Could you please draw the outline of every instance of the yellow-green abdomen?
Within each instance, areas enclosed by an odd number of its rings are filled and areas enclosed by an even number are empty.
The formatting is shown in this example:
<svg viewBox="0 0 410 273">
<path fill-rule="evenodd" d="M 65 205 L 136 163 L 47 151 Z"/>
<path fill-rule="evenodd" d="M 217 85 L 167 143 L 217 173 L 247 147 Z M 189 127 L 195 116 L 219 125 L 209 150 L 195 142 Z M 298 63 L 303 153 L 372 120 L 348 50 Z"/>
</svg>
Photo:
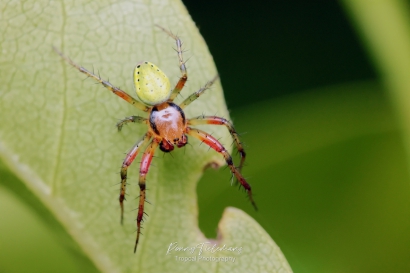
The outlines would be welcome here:
<svg viewBox="0 0 410 273">
<path fill-rule="evenodd" d="M 155 105 L 167 101 L 171 93 L 170 82 L 167 76 L 155 65 L 149 62 L 145 61 L 144 62 L 138 63 L 134 71 L 134 83 L 137 95 L 141 101 L 148 105 Z"/>
</svg>

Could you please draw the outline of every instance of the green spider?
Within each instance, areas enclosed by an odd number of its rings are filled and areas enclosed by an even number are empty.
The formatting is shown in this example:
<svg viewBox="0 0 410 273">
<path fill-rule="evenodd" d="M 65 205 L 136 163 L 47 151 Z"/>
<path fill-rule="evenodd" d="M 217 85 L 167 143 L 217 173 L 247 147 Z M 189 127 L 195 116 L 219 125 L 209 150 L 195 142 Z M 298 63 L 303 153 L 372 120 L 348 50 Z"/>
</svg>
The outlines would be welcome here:
<svg viewBox="0 0 410 273">
<path fill-rule="evenodd" d="M 120 131 L 124 124 L 132 122 L 146 125 L 148 129 L 144 136 L 135 143 L 128 153 L 122 164 L 120 175 L 121 181 L 119 200 L 121 211 L 121 224 L 123 223 L 124 203 L 127 181 L 127 171 L 139 152 L 145 147 L 140 164 L 139 177 L 140 194 L 137 221 L 137 234 L 134 249 L 135 254 L 138 245 L 146 200 L 146 178 L 152 159 L 157 148 L 166 153 L 172 151 L 176 145 L 179 149 L 188 143 L 187 135 L 196 138 L 218 152 L 222 154 L 230 170 L 247 193 L 250 200 L 255 209 L 257 208 L 252 196 L 251 188 L 240 172 L 244 163 L 246 154 L 237 134 L 231 122 L 221 117 L 215 116 L 201 116 L 190 119 L 186 118 L 183 109 L 193 102 L 207 90 L 220 76 L 216 76 L 203 87 L 192 94 L 179 105 L 173 102 L 184 86 L 188 78 L 187 71 L 183 57 L 182 42 L 179 37 L 164 28 L 157 26 L 176 41 L 178 59 L 181 76 L 173 90 L 168 77 L 155 65 L 146 61 L 138 63 L 134 70 L 134 78 L 135 90 L 140 101 L 134 98 L 124 91 L 114 86 L 93 73 L 75 63 L 55 48 L 54 49 L 64 60 L 84 74 L 100 83 L 109 90 L 129 103 L 148 114 L 148 118 L 137 116 L 127 117 L 117 123 L 117 127 Z M 232 137 L 241 157 L 240 167 L 235 167 L 231 156 L 221 143 L 211 135 L 201 130 L 191 127 L 193 125 L 205 125 L 203 124 L 220 125 L 226 126 Z"/>
</svg>

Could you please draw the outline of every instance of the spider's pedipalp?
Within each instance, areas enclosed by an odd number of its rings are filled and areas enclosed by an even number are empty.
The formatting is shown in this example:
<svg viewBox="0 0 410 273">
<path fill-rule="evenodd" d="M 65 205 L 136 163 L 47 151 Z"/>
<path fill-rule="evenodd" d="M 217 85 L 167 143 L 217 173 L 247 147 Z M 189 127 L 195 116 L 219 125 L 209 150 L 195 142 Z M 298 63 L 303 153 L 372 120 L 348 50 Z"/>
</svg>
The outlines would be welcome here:
<svg viewBox="0 0 410 273">
<path fill-rule="evenodd" d="M 209 116 L 201 115 L 196 118 L 190 119 L 188 119 L 188 125 L 222 125 L 226 126 L 228 130 L 232 137 L 236 147 L 241 157 L 241 161 L 239 167 L 238 166 L 239 171 L 241 171 L 245 161 L 246 155 L 241 141 L 240 140 L 238 135 L 231 122 L 224 118 L 216 116 Z"/>
<path fill-rule="evenodd" d="M 63 59 L 82 73 L 86 74 L 88 77 L 92 78 L 99 83 L 100 83 L 109 90 L 113 93 L 126 101 L 135 107 L 146 112 L 150 109 L 150 108 L 134 98 L 124 91 L 114 86 L 110 83 L 107 81 L 102 80 L 100 76 L 98 74 L 98 76 L 79 65 L 75 63 L 69 58 L 62 53 L 57 48 L 53 47 L 54 51 L 62 57 Z"/>
<path fill-rule="evenodd" d="M 123 162 L 122 165 L 120 175 L 121 173 L 121 183 L 119 199 L 121 210 L 121 225 L 123 222 L 123 217 L 124 211 L 123 202 L 125 199 L 127 180 L 127 170 L 130 165 L 131 165 L 138 153 L 140 149 L 144 146 L 149 142 L 151 138 L 151 134 L 150 133 L 146 133 L 143 138 L 136 142 L 136 144 L 131 148 Z"/>
<path fill-rule="evenodd" d="M 144 123 L 148 125 L 149 123 L 147 118 L 145 118 L 138 116 L 129 116 L 131 117 L 127 117 L 121 120 L 116 124 L 118 131 L 121 131 L 122 127 L 126 124 L 131 122 L 136 123 Z"/>
<path fill-rule="evenodd" d="M 139 179 L 140 195 L 138 211 L 137 222 L 137 235 L 134 248 L 134 252 L 135 254 L 139 240 L 141 232 L 141 223 L 143 219 L 145 202 L 147 202 L 146 197 L 146 176 L 149 170 L 156 148 L 157 149 L 160 140 L 154 138 L 151 143 L 146 149 L 142 157 L 139 174 Z"/>
<path fill-rule="evenodd" d="M 200 96 L 208 89 L 213 85 L 215 81 L 219 79 L 219 75 L 216 75 L 213 79 L 208 82 L 207 82 L 205 86 L 201 88 L 197 91 L 192 94 L 179 105 L 180 108 L 183 109 L 198 98 Z"/>
<path fill-rule="evenodd" d="M 179 37 L 173 34 L 173 33 L 166 29 L 158 25 L 155 25 L 159 28 L 166 33 L 175 40 L 177 48 L 176 51 L 178 55 L 180 71 L 181 71 L 181 76 L 178 82 L 174 88 L 169 99 L 169 101 L 173 101 L 181 91 L 183 88 L 188 78 L 186 66 L 183 57 L 182 42 Z"/>
<path fill-rule="evenodd" d="M 232 173 L 236 178 L 247 193 L 250 200 L 256 211 L 257 207 L 253 199 L 251 187 L 236 167 L 234 166 L 233 161 L 231 156 L 221 143 L 216 139 L 209 134 L 201 130 L 194 128 L 187 127 L 186 132 L 187 134 L 196 138 L 210 147 L 219 153 L 222 154 L 226 162 Z"/>
</svg>

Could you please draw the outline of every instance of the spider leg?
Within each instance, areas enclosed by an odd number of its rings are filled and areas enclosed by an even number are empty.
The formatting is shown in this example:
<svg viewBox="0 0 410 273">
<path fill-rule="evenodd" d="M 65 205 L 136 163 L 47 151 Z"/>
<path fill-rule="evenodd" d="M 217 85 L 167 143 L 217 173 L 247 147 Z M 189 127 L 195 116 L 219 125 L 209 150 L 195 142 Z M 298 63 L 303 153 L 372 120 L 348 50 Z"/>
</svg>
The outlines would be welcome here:
<svg viewBox="0 0 410 273">
<path fill-rule="evenodd" d="M 201 88 L 197 91 L 192 94 L 179 105 L 180 108 L 183 109 L 198 98 L 200 96 L 208 89 L 210 88 L 217 79 L 219 79 L 219 75 L 216 75 L 213 79 L 208 82 L 207 82 L 205 86 Z"/>
<path fill-rule="evenodd" d="M 173 101 L 183 88 L 188 78 L 187 71 L 183 57 L 182 42 L 179 37 L 175 35 L 168 30 L 158 25 L 155 25 L 159 28 L 166 33 L 176 41 L 176 45 L 177 47 L 176 51 L 178 55 L 180 71 L 181 71 L 181 76 L 178 82 L 172 92 L 170 96 L 169 101 Z"/>
<path fill-rule="evenodd" d="M 118 131 L 122 131 L 121 130 L 124 125 L 124 124 L 132 122 L 137 123 L 144 123 L 148 125 L 148 120 L 149 119 L 138 116 L 129 116 L 131 117 L 127 117 L 119 121 L 116 125 L 118 129 Z"/>
<path fill-rule="evenodd" d="M 246 157 L 246 153 L 245 152 L 242 144 L 237 133 L 234 128 L 232 123 L 224 118 L 216 116 L 199 116 L 199 117 L 191 119 L 189 119 L 187 124 L 190 125 L 204 125 L 208 124 L 213 125 L 222 125 L 226 126 L 233 139 L 237 149 L 241 157 L 241 161 L 238 170 L 241 171 Z"/>
<path fill-rule="evenodd" d="M 121 210 L 121 225 L 123 222 L 123 215 L 124 209 L 123 202 L 125 198 L 126 189 L 127 181 L 127 170 L 130 165 L 131 165 L 138 153 L 141 147 L 146 145 L 149 141 L 151 139 L 151 135 L 150 133 L 146 133 L 143 138 L 136 142 L 136 144 L 131 148 L 123 162 L 122 165 L 120 175 L 121 173 L 121 183 L 119 199 Z"/>
<path fill-rule="evenodd" d="M 109 90 L 113 93 L 126 101 L 131 104 L 135 107 L 146 112 L 149 110 L 149 107 L 137 100 L 124 91 L 114 86 L 109 82 L 101 79 L 101 77 L 94 74 L 83 67 L 75 63 L 61 52 L 53 46 L 54 51 L 60 55 L 64 60 L 81 72 L 85 74 L 89 77 L 100 83 Z"/>
<path fill-rule="evenodd" d="M 140 233 L 141 227 L 141 223 L 143 219 L 144 211 L 144 207 L 146 199 L 146 176 L 149 170 L 150 165 L 155 152 L 159 144 L 160 140 L 154 138 L 150 145 L 146 149 L 142 157 L 140 168 L 139 180 L 140 194 L 137 221 L 137 235 L 134 248 L 134 254 L 136 251 L 139 240 Z"/>
<path fill-rule="evenodd" d="M 232 157 L 224 147 L 219 141 L 209 134 L 201 130 L 194 128 L 187 127 L 186 130 L 187 134 L 194 137 L 198 139 L 219 153 L 222 154 L 228 166 L 233 174 L 246 191 L 248 195 L 250 201 L 257 211 L 257 206 L 253 199 L 251 187 L 239 171 L 233 164 Z"/>
</svg>

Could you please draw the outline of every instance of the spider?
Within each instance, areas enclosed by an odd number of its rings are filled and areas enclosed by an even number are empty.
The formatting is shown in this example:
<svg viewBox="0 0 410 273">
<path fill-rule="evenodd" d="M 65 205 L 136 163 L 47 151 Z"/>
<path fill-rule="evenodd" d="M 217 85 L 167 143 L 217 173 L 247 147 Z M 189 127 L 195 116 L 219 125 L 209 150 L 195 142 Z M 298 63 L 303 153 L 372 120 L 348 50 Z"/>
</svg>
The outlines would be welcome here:
<svg viewBox="0 0 410 273">
<path fill-rule="evenodd" d="M 139 180 L 140 195 L 137 218 L 137 233 L 134 248 L 134 253 L 136 252 L 141 232 L 141 222 L 143 221 L 144 207 L 146 200 L 146 178 L 155 152 L 157 148 L 166 153 L 171 152 L 176 145 L 179 149 L 188 143 L 187 135 L 198 139 L 223 156 L 232 174 L 246 191 L 253 206 L 257 210 L 250 186 L 240 172 L 244 163 L 246 154 L 237 134 L 231 122 L 222 117 L 201 115 L 195 118 L 187 119 L 183 110 L 205 92 L 219 78 L 218 74 L 204 86 L 192 94 L 179 105 L 173 102 L 184 86 L 188 78 L 186 66 L 183 57 L 182 42 L 179 37 L 162 27 L 157 26 L 176 41 L 177 52 L 181 76 L 173 90 L 168 78 L 157 66 L 150 62 L 144 61 L 137 64 L 134 70 L 134 80 L 135 90 L 140 101 L 91 72 L 75 63 L 69 58 L 55 48 L 54 49 L 64 60 L 84 74 L 100 83 L 113 93 L 132 105 L 148 114 L 148 118 L 137 116 L 126 117 L 116 124 L 119 132 L 126 123 L 137 123 L 144 124 L 149 128 L 144 136 L 136 142 L 127 154 L 122 164 L 120 173 L 121 179 L 120 192 L 119 196 L 121 224 L 123 223 L 124 205 L 127 181 L 127 171 L 139 152 L 146 146 L 140 163 Z M 222 144 L 215 138 L 204 131 L 191 127 L 197 125 L 222 125 L 226 127 L 231 135 L 241 158 L 239 167 L 235 167 L 231 156 Z"/>
</svg>

